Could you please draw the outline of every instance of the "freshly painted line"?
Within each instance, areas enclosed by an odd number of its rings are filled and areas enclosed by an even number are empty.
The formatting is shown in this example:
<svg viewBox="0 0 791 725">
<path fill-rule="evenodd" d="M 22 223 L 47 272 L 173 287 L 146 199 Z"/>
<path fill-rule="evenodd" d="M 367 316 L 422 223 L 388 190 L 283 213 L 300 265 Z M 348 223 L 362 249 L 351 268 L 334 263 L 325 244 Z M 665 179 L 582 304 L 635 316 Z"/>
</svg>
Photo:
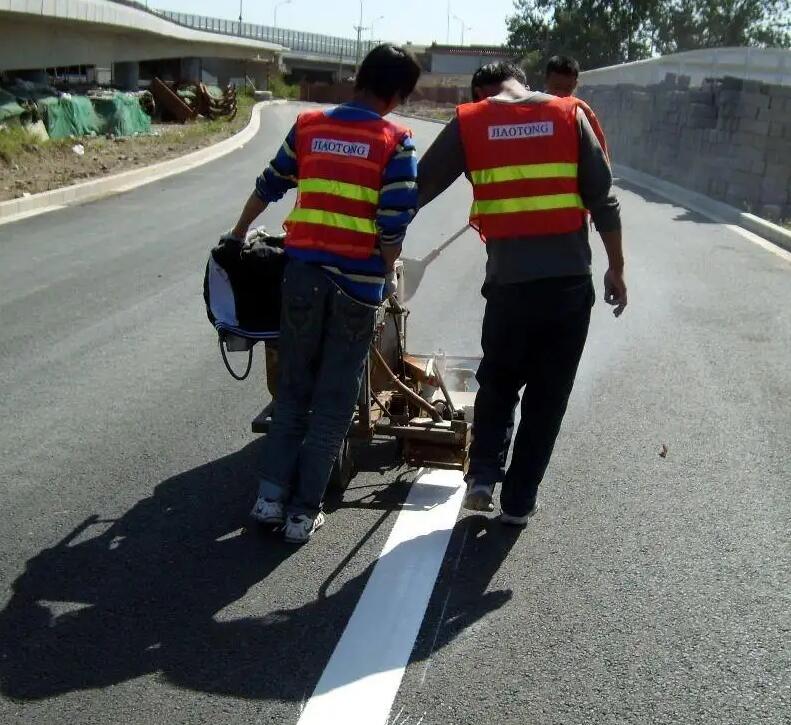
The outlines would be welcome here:
<svg viewBox="0 0 791 725">
<path fill-rule="evenodd" d="M 464 484 L 461 472 L 431 470 L 418 476 L 343 634 L 299 720 L 297 725 L 386 725 L 441 565 L 464 496 Z"/>
</svg>

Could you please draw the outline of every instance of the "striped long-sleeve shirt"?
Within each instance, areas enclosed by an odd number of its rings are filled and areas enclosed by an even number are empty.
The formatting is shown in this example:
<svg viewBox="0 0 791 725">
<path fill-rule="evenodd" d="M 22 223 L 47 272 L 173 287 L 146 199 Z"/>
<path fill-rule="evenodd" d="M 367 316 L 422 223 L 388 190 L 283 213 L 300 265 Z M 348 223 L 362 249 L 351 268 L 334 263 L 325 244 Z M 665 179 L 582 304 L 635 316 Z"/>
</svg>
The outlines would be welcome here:
<svg viewBox="0 0 791 725">
<path fill-rule="evenodd" d="M 376 220 L 379 235 L 377 248 L 369 259 L 353 260 L 328 252 L 290 248 L 286 250 L 290 257 L 321 266 L 342 290 L 356 299 L 369 304 L 377 304 L 383 300 L 384 279 L 386 272 L 380 249 L 384 245 L 402 245 L 407 227 L 417 212 L 417 162 L 414 144 L 410 136 L 404 135 L 384 170 Z M 295 151 L 297 128 L 293 126 L 276 156 L 256 182 L 256 192 L 261 200 L 270 203 L 281 199 L 287 191 L 298 186 L 298 165 Z M 357 121 L 380 118 L 377 113 L 358 103 L 348 103 L 329 110 L 327 114 L 337 120 Z"/>
</svg>

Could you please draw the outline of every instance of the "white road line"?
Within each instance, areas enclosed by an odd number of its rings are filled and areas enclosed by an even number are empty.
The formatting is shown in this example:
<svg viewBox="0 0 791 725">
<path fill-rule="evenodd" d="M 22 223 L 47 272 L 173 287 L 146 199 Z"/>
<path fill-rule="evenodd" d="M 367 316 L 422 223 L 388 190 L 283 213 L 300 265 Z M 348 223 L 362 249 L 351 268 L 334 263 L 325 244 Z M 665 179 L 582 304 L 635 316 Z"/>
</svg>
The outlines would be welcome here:
<svg viewBox="0 0 791 725">
<path fill-rule="evenodd" d="M 668 200 L 681 209 L 688 209 L 698 213 L 708 218 L 734 233 L 780 258 L 787 262 L 791 262 L 791 252 L 777 244 L 751 231 L 729 221 L 715 211 L 707 208 L 702 203 L 697 203 L 691 195 L 696 193 L 679 187 L 672 191 L 662 185 L 662 180 L 657 179 L 654 185 L 650 184 L 631 174 L 623 174 L 613 178 L 613 183 L 617 184 L 621 177 L 628 183 L 636 185 Z M 715 200 L 709 200 L 715 204 L 720 203 Z"/>
<path fill-rule="evenodd" d="M 720 219 L 720 223 L 726 228 L 733 232 L 738 234 L 747 240 L 761 247 L 787 262 L 791 262 L 791 252 L 768 240 L 750 231 L 733 224 L 730 224 Z"/>
<path fill-rule="evenodd" d="M 432 470 L 419 475 L 396 522 L 344 632 L 299 720 L 297 725 L 386 725 L 441 565 L 464 495 L 463 477 L 460 472 Z"/>
</svg>

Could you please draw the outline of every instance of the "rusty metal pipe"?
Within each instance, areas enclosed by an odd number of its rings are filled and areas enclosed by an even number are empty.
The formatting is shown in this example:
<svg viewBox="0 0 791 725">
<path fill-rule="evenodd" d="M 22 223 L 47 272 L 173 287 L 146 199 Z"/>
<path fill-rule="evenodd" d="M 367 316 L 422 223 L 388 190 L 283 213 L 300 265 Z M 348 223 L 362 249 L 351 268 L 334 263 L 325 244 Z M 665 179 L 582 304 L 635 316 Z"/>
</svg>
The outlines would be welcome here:
<svg viewBox="0 0 791 725">
<path fill-rule="evenodd" d="M 432 364 L 433 370 L 439 384 L 441 390 L 445 396 L 448 408 L 453 418 L 456 418 L 456 410 L 451 398 L 450 392 L 449 392 L 435 359 L 432 359 Z"/>
<path fill-rule="evenodd" d="M 418 395 L 401 381 L 398 378 L 389 367 L 378 349 L 372 346 L 371 350 L 374 354 L 375 361 L 379 364 L 399 390 L 416 405 L 429 414 L 434 422 L 441 422 L 442 418 L 438 411 L 429 403 Z"/>
</svg>

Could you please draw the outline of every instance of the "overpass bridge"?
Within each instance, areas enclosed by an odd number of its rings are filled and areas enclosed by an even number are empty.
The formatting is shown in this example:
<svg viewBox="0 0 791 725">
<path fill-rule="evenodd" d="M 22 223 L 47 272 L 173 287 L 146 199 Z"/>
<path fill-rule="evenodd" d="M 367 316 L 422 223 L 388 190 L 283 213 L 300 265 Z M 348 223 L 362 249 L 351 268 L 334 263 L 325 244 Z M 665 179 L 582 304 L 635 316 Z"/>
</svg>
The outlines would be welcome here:
<svg viewBox="0 0 791 725">
<path fill-rule="evenodd" d="M 108 70 L 108 77 L 100 78 L 132 89 L 139 84 L 141 63 L 150 65 L 151 61 L 178 61 L 174 69 L 173 63 L 164 64 L 174 76 L 220 82 L 247 76 L 255 78 L 260 88 L 275 64 L 308 79 L 332 80 L 352 71 L 358 58 L 373 46 L 375 42 L 357 40 L 191 14 L 152 9 L 131 0 L 0 0 L 0 70 L 19 72 L 34 79 L 45 80 L 43 69 L 82 66 Z"/>
<path fill-rule="evenodd" d="M 299 75 L 325 77 L 329 80 L 337 74 L 353 71 L 358 58 L 363 57 L 367 52 L 381 41 L 363 40 L 359 42 L 355 39 L 300 31 L 199 15 L 161 10 L 157 10 L 158 15 L 184 27 L 227 36 L 239 37 L 276 44 L 284 47 L 281 57 L 288 72 Z"/>
<path fill-rule="evenodd" d="M 225 72 L 265 77 L 267 68 L 271 68 L 284 48 L 278 44 L 261 38 L 225 35 L 176 23 L 135 3 L 112 2 L 107 0 L 0 0 L 0 71 L 27 72 L 28 77 L 46 76 L 42 69 L 81 66 L 112 70 L 112 80 L 121 86 L 134 88 L 138 85 L 141 62 L 167 60 L 181 65 L 175 72 L 190 80 L 201 75 L 201 60 L 206 59 Z"/>
</svg>

